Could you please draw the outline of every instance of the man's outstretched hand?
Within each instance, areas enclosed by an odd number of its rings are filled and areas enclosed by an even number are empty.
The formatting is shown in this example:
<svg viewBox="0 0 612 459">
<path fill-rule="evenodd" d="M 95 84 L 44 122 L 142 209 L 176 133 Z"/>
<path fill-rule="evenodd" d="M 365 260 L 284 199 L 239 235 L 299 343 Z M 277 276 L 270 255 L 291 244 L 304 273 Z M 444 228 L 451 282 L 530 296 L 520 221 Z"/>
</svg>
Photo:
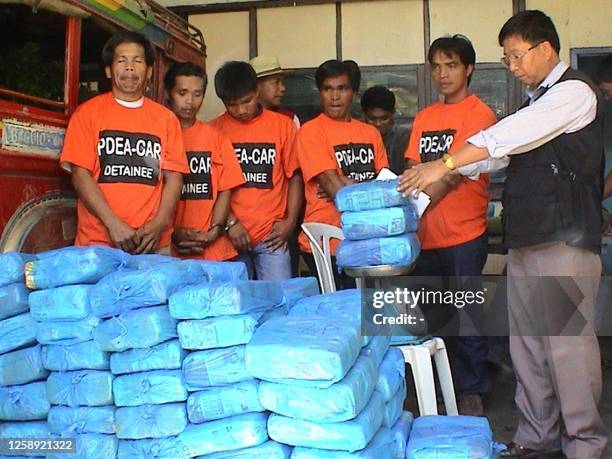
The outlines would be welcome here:
<svg viewBox="0 0 612 459">
<path fill-rule="evenodd" d="M 406 197 L 414 190 L 416 190 L 415 197 L 418 197 L 419 192 L 422 191 L 430 185 L 444 177 L 449 171 L 446 165 L 440 160 L 439 160 L 418 164 L 408 169 L 399 177 L 398 184 L 398 190 Z"/>
</svg>

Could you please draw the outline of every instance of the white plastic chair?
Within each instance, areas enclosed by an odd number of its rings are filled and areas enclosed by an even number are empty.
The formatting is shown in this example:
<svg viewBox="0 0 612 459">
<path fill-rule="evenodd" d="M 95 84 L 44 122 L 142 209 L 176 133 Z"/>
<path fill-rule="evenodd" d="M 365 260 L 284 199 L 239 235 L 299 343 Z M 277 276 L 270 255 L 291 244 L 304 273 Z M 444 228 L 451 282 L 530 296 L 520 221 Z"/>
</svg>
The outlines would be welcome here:
<svg viewBox="0 0 612 459">
<path fill-rule="evenodd" d="M 314 259 L 321 289 L 321 293 L 331 293 L 336 291 L 336 288 L 331 259 L 330 239 L 344 240 L 344 236 L 341 229 L 332 225 L 320 223 L 304 223 L 300 226 L 309 240 L 311 249 Z"/>
</svg>

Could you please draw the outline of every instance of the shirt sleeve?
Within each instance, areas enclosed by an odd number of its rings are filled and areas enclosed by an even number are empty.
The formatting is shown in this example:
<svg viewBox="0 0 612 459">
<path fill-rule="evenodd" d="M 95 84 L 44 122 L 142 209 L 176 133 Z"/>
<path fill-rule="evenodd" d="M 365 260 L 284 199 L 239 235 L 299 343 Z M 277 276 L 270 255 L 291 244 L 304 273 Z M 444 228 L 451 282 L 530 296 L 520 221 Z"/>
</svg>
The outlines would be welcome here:
<svg viewBox="0 0 612 459">
<path fill-rule="evenodd" d="M 295 150 L 295 144 L 297 129 L 292 121 L 287 118 L 286 138 L 284 143 L 282 155 L 282 161 L 284 173 L 287 178 L 291 178 L 300 167 Z"/>
<path fill-rule="evenodd" d="M 168 117 L 168 126 L 166 144 L 164 150 L 164 155 L 161 164 L 161 169 L 169 171 L 178 172 L 185 175 L 189 173 L 189 169 L 186 154 L 184 149 L 180 125 L 178 119 L 173 115 Z"/>
<path fill-rule="evenodd" d="M 222 191 L 234 188 L 240 186 L 245 183 L 244 177 L 233 147 L 228 138 L 221 134 L 219 134 L 219 138 L 218 147 L 220 151 L 220 157 L 222 161 L 220 178 L 219 179 L 219 191 Z"/>
<path fill-rule="evenodd" d="M 299 132 L 296 139 L 295 150 L 305 182 L 309 181 L 313 178 L 328 170 L 337 170 L 338 166 L 336 160 L 332 155 L 325 143 L 323 133 L 315 130 L 308 130 L 303 127 Z"/>
<path fill-rule="evenodd" d="M 85 112 L 81 110 L 77 110 L 71 118 L 67 128 L 60 158 L 60 164 L 63 169 L 70 172 L 72 164 L 84 168 L 91 172 L 94 170 L 97 160 L 96 144 L 97 146 L 97 137 L 94 131 L 90 117 L 86 116 Z"/>
<path fill-rule="evenodd" d="M 479 148 L 486 148 L 492 158 L 501 158 L 508 155 L 525 153 L 538 147 L 564 133 L 576 132 L 591 123 L 596 118 L 597 102 L 596 95 L 586 83 L 578 80 L 567 80 L 554 85 L 542 96 L 530 105 L 505 118 L 489 128 L 469 138 L 468 142 Z"/>
<path fill-rule="evenodd" d="M 421 161 L 419 149 L 418 147 L 421 134 L 421 130 L 419 126 L 420 122 L 420 116 L 417 114 L 413 123 L 413 126 L 411 131 L 407 148 L 404 154 L 404 159 L 410 159 L 416 161 L 420 163 Z"/>
<path fill-rule="evenodd" d="M 376 128 L 375 133 L 375 140 L 374 144 L 375 150 L 374 155 L 374 162 L 376 173 L 380 172 L 381 169 L 389 167 L 388 157 L 386 149 L 379 131 Z"/>
</svg>

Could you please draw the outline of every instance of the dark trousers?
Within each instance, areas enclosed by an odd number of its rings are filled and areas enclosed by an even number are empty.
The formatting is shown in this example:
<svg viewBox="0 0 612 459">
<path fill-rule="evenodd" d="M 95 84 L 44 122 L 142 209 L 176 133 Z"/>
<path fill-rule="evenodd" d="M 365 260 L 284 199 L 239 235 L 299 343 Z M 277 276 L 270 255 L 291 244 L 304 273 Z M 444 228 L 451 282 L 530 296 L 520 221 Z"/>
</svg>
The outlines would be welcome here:
<svg viewBox="0 0 612 459">
<path fill-rule="evenodd" d="M 333 273 L 337 290 L 350 289 L 355 288 L 356 284 L 355 279 L 352 278 L 343 273 L 339 273 L 336 262 L 336 256 L 331 256 L 332 269 Z M 318 275 L 315 262 L 314 257 L 311 253 L 301 251 L 301 255 L 305 262 L 310 272 L 310 275 L 318 278 Z"/>
<path fill-rule="evenodd" d="M 411 274 L 413 276 L 480 276 L 487 259 L 487 237 L 486 233 L 470 241 L 451 247 L 439 249 L 423 250 L 417 260 L 415 268 Z M 456 336 L 454 337 L 445 337 L 455 384 L 459 394 L 482 394 L 488 389 L 489 378 L 486 360 L 488 349 L 488 337 L 473 336 Z"/>
</svg>

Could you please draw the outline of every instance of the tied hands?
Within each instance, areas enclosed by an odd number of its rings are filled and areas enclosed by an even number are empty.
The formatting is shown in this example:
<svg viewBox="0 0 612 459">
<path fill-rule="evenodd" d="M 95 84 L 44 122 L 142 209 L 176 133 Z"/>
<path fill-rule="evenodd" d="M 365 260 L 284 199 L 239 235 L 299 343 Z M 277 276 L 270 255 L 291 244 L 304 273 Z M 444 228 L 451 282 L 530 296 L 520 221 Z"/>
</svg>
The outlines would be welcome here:
<svg viewBox="0 0 612 459">
<path fill-rule="evenodd" d="M 198 255 L 203 252 L 204 248 L 219 238 L 221 234 L 221 229 L 219 226 L 215 226 L 207 231 L 200 231 L 195 229 L 180 227 L 175 229 L 172 235 L 172 240 L 179 254 L 184 255 Z"/>
<path fill-rule="evenodd" d="M 155 250 L 163 232 L 168 227 L 166 223 L 154 218 L 137 229 L 131 227 L 121 220 L 117 218 L 108 228 L 109 235 L 114 245 L 128 253 L 135 254 L 151 253 Z"/>
</svg>

